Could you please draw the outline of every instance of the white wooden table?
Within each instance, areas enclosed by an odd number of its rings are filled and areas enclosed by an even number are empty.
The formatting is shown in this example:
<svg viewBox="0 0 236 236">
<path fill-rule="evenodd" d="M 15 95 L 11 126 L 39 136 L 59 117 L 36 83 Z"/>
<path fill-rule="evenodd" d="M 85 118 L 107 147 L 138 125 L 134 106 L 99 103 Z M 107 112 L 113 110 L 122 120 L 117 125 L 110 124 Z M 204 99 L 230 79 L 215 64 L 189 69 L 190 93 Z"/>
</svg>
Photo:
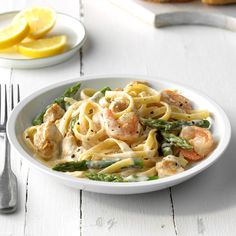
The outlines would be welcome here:
<svg viewBox="0 0 236 236">
<path fill-rule="evenodd" d="M 0 236 L 52 236 L 73 236 L 77 235 L 88 236 L 122 235 L 135 236 L 179 235 L 183 236 L 210 235 L 236 235 L 236 147 L 235 143 L 236 97 L 236 33 L 205 27 L 176 27 L 161 29 L 155 29 L 122 11 L 105 0 L 70 0 L 66 1 L 52 0 L 2 0 L 0 7 L 1 12 L 10 11 L 34 5 L 45 5 L 78 18 L 85 23 L 88 34 L 88 40 L 79 53 L 67 62 L 48 68 L 32 70 L 21 70 L 0 68 L 0 81 L 10 83 L 20 83 L 21 99 L 38 89 L 58 81 L 65 80 L 90 74 L 135 74 L 159 76 L 196 88 L 206 93 L 223 107 L 231 120 L 233 131 L 231 144 L 221 160 L 204 172 L 191 180 L 170 189 L 146 194 L 125 196 L 103 195 L 76 190 L 60 185 L 27 165 L 13 149 L 12 156 L 12 165 L 19 182 L 19 207 L 17 213 L 10 215 L 0 215 Z"/>
</svg>

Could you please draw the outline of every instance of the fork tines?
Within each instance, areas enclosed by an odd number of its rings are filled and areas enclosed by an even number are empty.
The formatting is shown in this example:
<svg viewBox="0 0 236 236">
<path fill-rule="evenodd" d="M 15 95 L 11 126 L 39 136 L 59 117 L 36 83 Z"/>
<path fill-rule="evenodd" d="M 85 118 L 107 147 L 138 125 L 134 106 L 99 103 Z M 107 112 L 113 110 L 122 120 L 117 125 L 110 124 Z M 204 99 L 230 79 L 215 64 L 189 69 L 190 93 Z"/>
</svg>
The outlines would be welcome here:
<svg viewBox="0 0 236 236">
<path fill-rule="evenodd" d="M 2 126 L 6 126 L 6 124 L 8 117 L 9 111 L 11 111 L 17 104 L 20 100 L 20 95 L 19 84 L 13 85 L 12 83 L 9 87 L 9 91 L 7 88 L 7 85 L 5 84 L 0 84 L 0 99 L 1 97 L 0 104 L 0 123 Z M 9 93 L 6 92 L 10 91 L 9 92 Z"/>
<path fill-rule="evenodd" d="M 3 127 L 4 126 L 6 125 L 7 117 L 7 112 L 8 114 L 7 107 L 7 87 L 5 83 L 5 85 L 1 85 L 0 83 L 0 96 L 1 100 L 0 105 L 0 123 Z"/>
<path fill-rule="evenodd" d="M 9 98 L 10 96 L 10 107 L 12 111 L 13 109 L 20 101 L 20 95 L 19 84 L 18 84 L 14 86 L 12 83 L 10 86 Z M 14 95 L 15 93 L 15 97 Z"/>
</svg>

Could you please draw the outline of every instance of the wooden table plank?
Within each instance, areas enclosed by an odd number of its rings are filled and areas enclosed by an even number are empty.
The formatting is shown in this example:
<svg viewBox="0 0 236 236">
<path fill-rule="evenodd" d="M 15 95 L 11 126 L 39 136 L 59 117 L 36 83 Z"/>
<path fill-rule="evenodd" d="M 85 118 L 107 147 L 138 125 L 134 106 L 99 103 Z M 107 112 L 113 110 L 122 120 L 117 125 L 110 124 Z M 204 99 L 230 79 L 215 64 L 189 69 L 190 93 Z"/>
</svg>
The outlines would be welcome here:
<svg viewBox="0 0 236 236">
<path fill-rule="evenodd" d="M 234 154 L 236 150 L 233 144 L 235 141 L 235 126 L 234 122 L 236 115 L 235 108 L 235 98 L 236 90 L 235 81 L 236 69 L 234 62 L 236 58 L 235 47 L 235 34 L 227 31 L 204 27 L 175 27 L 162 30 L 164 34 L 162 44 L 157 43 L 155 48 L 151 42 L 149 48 L 145 50 L 146 56 L 149 55 L 149 65 L 148 70 L 153 76 L 156 72 L 155 65 L 158 65 L 160 75 L 173 81 L 182 83 L 206 93 L 222 106 L 229 116 L 233 130 L 233 137 L 230 147 L 219 162 L 197 177 L 172 189 L 175 212 L 175 217 L 178 235 L 235 235 L 235 229 L 234 225 L 235 219 L 235 202 L 234 197 L 236 193 L 234 180 L 236 176 L 234 171 L 235 161 Z M 152 53 L 149 52 L 152 47 Z"/>
<path fill-rule="evenodd" d="M 14 167 L 20 187 L 20 204 L 18 213 L 13 215 L 5 216 L 0 216 L 5 220 L 0 222 L 0 234 L 6 235 L 8 233 L 15 236 L 32 235 L 76 235 L 80 234 L 80 194 L 78 190 L 67 188 L 60 184 L 50 180 L 45 176 L 37 172 L 33 168 L 29 170 L 27 164 L 23 162 L 20 170 Z M 11 75 L 11 81 L 15 84 L 20 83 L 22 98 L 43 87 L 61 80 L 80 76 L 80 55 L 79 53 L 68 61 L 62 64 L 47 68 L 31 70 L 19 70 L 13 69 Z M 70 4 L 65 4 L 62 2 L 52 0 L 43 2 L 35 0 L 36 1 L 19 1 L 13 9 L 22 9 L 31 6 L 48 6 L 54 8 L 55 10 L 69 14 L 75 17 L 79 17 L 80 6 L 78 1 L 70 1 Z M 19 155 L 14 154 L 18 159 Z M 14 6 L 13 3 L 8 5 Z M 9 8 L 5 10 L 13 10 Z"/>
<path fill-rule="evenodd" d="M 15 214 L 11 215 L 1 215 L 0 213 L 0 235 L 22 235 L 24 228 L 24 216 L 25 194 L 25 187 L 26 177 L 27 171 L 24 166 L 20 165 L 22 164 L 18 154 L 16 153 L 14 149 L 12 149 L 11 152 L 11 165 L 14 172 L 18 179 L 19 197 L 19 203 L 18 208 Z M 1 84 L 7 84 L 7 89 L 9 89 L 9 85 L 11 80 L 12 74 L 12 69 L 0 68 L 1 79 L 0 80 Z M 3 141 L 1 137 L 0 139 L 0 150 L 4 149 Z M 1 172 L 3 167 L 3 163 L 1 160 L 0 164 L 0 174 Z M 2 160 L 3 155 L 3 151 L 1 151 L 1 158 Z"/>
<path fill-rule="evenodd" d="M 32 70 L 18 70 L 0 69 L 1 77 L 1 82 L 11 82 L 20 84 L 22 97 L 29 95 L 38 89 L 53 83 L 82 75 L 95 74 L 141 74 L 155 76 L 159 76 L 194 87 L 208 94 L 218 102 L 228 113 L 233 126 L 233 138 L 230 146 L 222 159 L 202 174 L 187 182 L 171 189 L 172 200 L 168 189 L 162 191 L 140 195 L 126 196 L 105 195 L 78 191 L 63 186 L 31 168 L 29 173 L 27 164 L 21 162 L 14 150 L 13 168 L 18 177 L 20 188 L 20 206 L 17 214 L 5 216 L 0 215 L 0 235 L 80 235 L 86 236 L 93 235 L 174 235 L 236 235 L 234 224 L 236 211 L 235 202 L 235 157 L 235 126 L 233 122 L 236 117 L 235 105 L 236 88 L 234 80 L 236 69 L 234 65 L 236 54 L 235 34 L 226 31 L 204 27 L 174 27 L 159 30 L 151 27 L 127 14 L 104 0 L 95 1 L 89 0 L 83 2 L 83 6 L 74 0 L 67 4 L 61 1 L 51 0 L 44 1 L 38 0 L 30 1 L 26 0 L 16 1 L 12 0 L 0 5 L 0 12 L 22 8 L 32 5 L 46 5 L 77 17 L 82 15 L 88 34 L 88 40 L 82 51 L 67 62 L 48 68 Z"/>
<path fill-rule="evenodd" d="M 152 28 L 132 17 L 110 4 L 103 0 L 97 1 L 88 0 L 84 2 L 84 22 L 89 33 L 89 37 L 90 47 L 84 52 L 83 61 L 83 69 L 84 75 L 91 74 L 147 74 L 147 70 L 149 58 L 144 57 L 143 55 L 150 40 L 158 40 L 158 35 L 154 36 Z M 128 196 L 120 196 L 106 195 L 83 192 L 82 199 L 82 223 L 83 227 L 82 235 L 88 236 L 97 235 L 150 235 L 175 235 L 169 189 L 163 191 L 147 194 Z M 95 20 L 95 16 L 100 20 Z"/>
<path fill-rule="evenodd" d="M 26 205 L 27 209 L 26 216 L 25 235 L 56 235 L 61 236 L 68 235 L 75 236 L 80 234 L 80 198 L 79 191 L 62 185 L 54 180 L 48 178 L 48 176 L 38 172 L 31 168 L 29 173 L 28 190 L 28 200 Z"/>
<path fill-rule="evenodd" d="M 179 235 L 236 235 L 235 222 L 235 217 L 236 213 L 235 200 L 236 193 L 235 184 L 236 173 L 235 168 L 236 161 L 235 156 L 236 149 L 234 144 L 236 139 L 235 132 L 235 125 L 234 121 L 236 117 L 235 105 L 236 93 L 235 79 L 236 71 L 234 64 L 236 59 L 235 42 L 235 34 L 225 31 L 217 31 L 209 29 L 209 33 L 200 35 L 198 31 L 190 31 L 191 35 L 182 35 L 185 39 L 184 44 L 188 47 L 187 56 L 189 59 L 186 63 L 186 73 L 191 80 L 185 82 L 205 92 L 217 102 L 225 110 L 229 117 L 232 125 L 233 132 L 231 143 L 221 160 L 200 175 L 189 181 L 173 188 L 173 194 L 175 206 L 176 219 Z M 199 44 L 199 40 L 205 43 Z"/>
<path fill-rule="evenodd" d="M 18 179 L 19 197 L 19 203 L 18 208 L 16 213 L 12 215 L 0 215 L 0 235 L 8 236 L 9 235 L 23 235 L 24 227 L 24 216 L 25 194 L 25 184 L 27 176 L 27 170 L 24 166 L 20 165 L 22 164 L 20 159 L 14 149 L 10 151 L 12 152 L 11 153 L 12 159 L 11 157 L 12 168 Z M 0 13 L 3 13 L 7 11 L 11 11 L 15 10 L 19 7 L 20 3 L 20 1 L 16 2 L 14 0 L 11 0 L 4 2 L 4 4 L 0 4 Z M 12 70 L 7 68 L 0 68 L 0 80 L 1 84 L 5 84 L 9 85 L 11 80 L 12 74 Z M 3 145 L 2 140 L 0 141 L 1 145 L 1 150 L 3 150 Z M 1 161 L 0 166 L 0 171 L 2 170 L 3 164 Z"/>
<path fill-rule="evenodd" d="M 113 195 L 106 195 L 84 192 L 83 195 L 82 202 L 83 228 L 82 235 L 88 236 L 99 235 L 128 235 L 133 236 L 140 235 L 148 235 L 152 236 L 159 235 L 175 235 L 172 216 L 171 217 L 172 211 L 168 190 L 161 191 L 152 193 L 136 195 L 121 196 Z"/>
</svg>

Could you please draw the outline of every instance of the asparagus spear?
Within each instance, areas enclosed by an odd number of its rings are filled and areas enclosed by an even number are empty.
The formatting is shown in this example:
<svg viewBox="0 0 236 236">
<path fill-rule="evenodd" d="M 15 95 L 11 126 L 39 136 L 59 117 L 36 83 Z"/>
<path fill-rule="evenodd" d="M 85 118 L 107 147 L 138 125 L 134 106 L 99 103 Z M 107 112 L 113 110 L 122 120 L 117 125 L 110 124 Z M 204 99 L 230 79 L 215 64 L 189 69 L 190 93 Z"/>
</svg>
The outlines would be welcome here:
<svg viewBox="0 0 236 236">
<path fill-rule="evenodd" d="M 113 174 L 106 174 L 98 173 L 88 172 L 87 174 L 86 172 L 86 177 L 92 180 L 98 181 L 113 182 L 139 182 L 140 180 L 134 175 L 129 178 L 130 180 L 130 181 L 123 177 L 119 175 Z M 147 177 L 146 180 L 141 179 L 143 180 L 140 181 L 145 181 L 154 180 L 158 179 L 158 176 L 149 176 L 151 177 Z"/>
<path fill-rule="evenodd" d="M 62 107 L 64 109 L 65 109 L 65 105 L 64 98 L 67 97 L 74 97 L 74 96 L 78 91 L 81 85 L 81 83 L 76 83 L 76 84 L 71 87 L 70 87 L 64 91 L 63 95 L 62 95 L 54 100 L 54 103 L 56 103 Z"/>
<path fill-rule="evenodd" d="M 134 167 L 138 167 L 142 168 L 144 165 L 143 160 L 139 158 L 133 158 L 134 163 Z"/>
<path fill-rule="evenodd" d="M 105 168 L 119 161 L 121 159 L 117 159 L 113 160 L 108 160 L 92 161 L 87 161 L 87 165 L 88 169 L 100 169 Z"/>
<path fill-rule="evenodd" d="M 89 172 L 85 174 L 87 178 L 88 178 L 92 180 L 98 181 L 113 182 L 127 182 L 124 178 L 118 175 L 111 174 L 107 174 L 97 173 Z"/>
<path fill-rule="evenodd" d="M 52 169 L 58 171 L 65 172 L 82 171 L 90 169 L 101 169 L 109 166 L 113 164 L 118 161 L 120 160 L 118 159 L 116 160 L 110 160 L 92 161 L 85 160 L 79 161 L 73 161 L 61 163 L 56 164 Z"/>
<path fill-rule="evenodd" d="M 149 176 L 148 178 L 149 182 L 151 180 L 155 180 L 159 178 L 158 176 Z"/>
<path fill-rule="evenodd" d="M 32 124 L 35 125 L 39 125 L 43 123 L 43 118 L 46 111 L 49 107 L 50 106 L 47 106 L 44 111 L 40 113 L 33 119 Z"/>
<path fill-rule="evenodd" d="M 119 161 L 120 161 L 120 159 L 117 159 L 113 160 L 105 160 L 93 161 L 87 160 L 77 161 L 73 161 L 61 163 L 56 164 L 52 169 L 58 171 L 65 172 L 82 171 L 90 169 L 102 169 L 107 167 Z M 143 162 L 142 160 L 137 158 L 133 158 L 134 162 L 134 167 L 143 167 Z"/>
<path fill-rule="evenodd" d="M 105 95 L 106 90 L 107 91 L 111 91 L 111 88 L 109 87 L 105 87 L 99 91 L 104 95 Z"/>
<path fill-rule="evenodd" d="M 143 124 L 144 125 L 154 128 L 161 131 L 180 131 L 183 127 L 184 126 L 193 126 L 193 125 L 204 128 L 209 128 L 210 124 L 211 123 L 207 120 L 186 121 L 181 120 L 175 121 L 169 121 L 154 119 L 142 119 L 141 121 Z"/>
<path fill-rule="evenodd" d="M 52 169 L 57 171 L 64 172 L 82 171 L 83 171 L 88 169 L 87 165 L 87 161 L 85 160 L 76 162 L 73 161 L 61 163 L 56 164 Z"/>
<path fill-rule="evenodd" d="M 161 132 L 161 133 L 163 137 L 165 142 L 170 143 L 170 145 L 175 145 L 173 146 L 179 147 L 181 148 L 190 150 L 193 149 L 192 145 L 185 139 L 181 137 L 179 137 L 173 134 L 165 132 Z"/>
<path fill-rule="evenodd" d="M 107 91 L 111 91 L 111 88 L 109 87 L 104 87 L 104 88 L 95 93 L 91 98 L 92 101 L 97 102 L 103 97 L 104 97 L 104 96 L 106 92 Z"/>
<path fill-rule="evenodd" d="M 54 100 L 52 103 L 52 104 L 50 104 L 40 113 L 33 119 L 32 124 L 35 125 L 39 125 L 43 123 L 43 118 L 46 111 L 51 105 L 55 103 L 56 103 L 62 107 L 64 109 L 65 109 L 65 105 L 64 98 L 67 97 L 72 97 L 76 94 L 79 89 L 81 85 L 80 83 L 76 83 L 76 84 L 69 88 L 64 91 L 63 95 L 62 95 Z"/>
<path fill-rule="evenodd" d="M 173 154 L 171 146 L 173 146 L 169 143 L 165 142 L 161 144 L 161 149 L 164 157 L 165 156 L 172 155 Z"/>
<path fill-rule="evenodd" d="M 79 116 L 75 116 L 77 117 L 73 117 L 70 121 L 69 126 L 70 130 L 73 130 L 74 126 L 77 121 Z"/>
</svg>

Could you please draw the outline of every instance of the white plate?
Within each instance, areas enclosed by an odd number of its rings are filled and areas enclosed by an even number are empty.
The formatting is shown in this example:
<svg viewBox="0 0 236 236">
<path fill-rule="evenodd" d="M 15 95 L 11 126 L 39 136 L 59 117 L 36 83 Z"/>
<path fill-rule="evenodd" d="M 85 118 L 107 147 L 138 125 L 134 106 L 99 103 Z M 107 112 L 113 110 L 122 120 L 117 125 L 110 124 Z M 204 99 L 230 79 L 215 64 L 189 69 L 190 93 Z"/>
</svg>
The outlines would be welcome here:
<svg viewBox="0 0 236 236">
<path fill-rule="evenodd" d="M 209 98 L 201 93 L 180 85 L 157 78 L 152 78 L 144 76 L 127 76 L 111 75 L 109 76 L 84 77 L 79 79 L 74 79 L 70 81 L 62 82 L 44 88 L 24 99 L 13 111 L 8 122 L 7 129 L 9 139 L 11 143 L 23 157 L 26 160 L 34 167 L 48 175 L 48 178 L 53 178 L 66 185 L 81 189 L 88 191 L 113 194 L 131 194 L 148 192 L 163 189 L 180 183 L 194 176 L 210 166 L 222 155 L 230 140 L 231 133 L 231 129 L 229 121 L 223 110 L 214 102 Z M 132 80 L 146 80 L 151 84 L 153 88 L 160 90 L 166 88 L 179 89 L 184 95 L 197 103 L 194 103 L 196 108 L 207 109 L 212 113 L 213 124 L 212 129 L 213 134 L 219 143 L 216 148 L 209 157 L 197 163 L 189 169 L 179 174 L 173 176 L 151 181 L 131 183 L 116 183 L 92 181 L 90 180 L 77 178 L 58 172 L 52 170 L 42 164 L 33 157 L 30 151 L 25 144 L 23 140 L 23 132 L 27 127 L 31 126 L 31 122 L 37 113 L 42 110 L 56 97 L 60 96 L 64 90 L 76 82 L 81 81 L 83 88 L 88 87 L 99 89 L 109 85 L 111 88 L 122 87 Z"/>
<path fill-rule="evenodd" d="M 17 68 L 24 69 L 28 68 L 30 69 L 34 68 L 38 68 L 50 66 L 63 62 L 69 59 L 76 53 L 86 40 L 86 32 L 84 27 L 82 23 L 77 19 L 65 14 L 61 13 L 57 13 L 57 18 L 56 23 L 53 29 L 46 35 L 49 36 L 65 34 L 67 37 L 68 42 L 67 44 L 68 46 L 64 53 L 58 54 L 58 55 L 45 58 L 40 58 L 32 59 L 19 54 L 18 54 L 14 48 L 0 51 L 0 66 L 10 68 Z M 0 14 L 0 28 L 4 27 L 10 24 L 14 16 L 19 12 L 11 12 Z"/>
</svg>

